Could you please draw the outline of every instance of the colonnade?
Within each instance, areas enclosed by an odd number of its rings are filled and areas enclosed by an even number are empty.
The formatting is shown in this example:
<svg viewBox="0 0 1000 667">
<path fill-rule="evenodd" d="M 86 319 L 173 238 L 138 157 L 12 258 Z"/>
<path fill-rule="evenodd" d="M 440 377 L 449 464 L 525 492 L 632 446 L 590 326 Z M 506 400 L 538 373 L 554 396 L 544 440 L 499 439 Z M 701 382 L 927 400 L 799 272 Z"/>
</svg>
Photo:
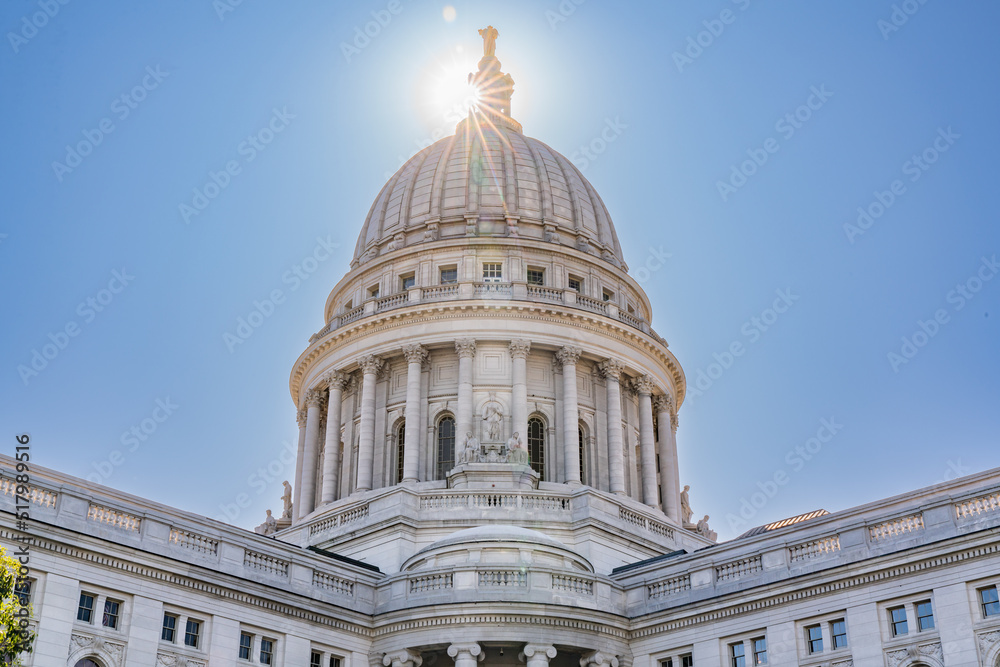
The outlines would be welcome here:
<svg viewBox="0 0 1000 667">
<path fill-rule="evenodd" d="M 385 653 L 370 653 L 370 667 L 422 667 L 424 660 L 419 650 L 407 648 Z M 477 642 L 451 643 L 446 650 L 447 655 L 454 661 L 454 667 L 476 667 L 485 659 L 485 649 Z M 525 663 L 527 667 L 548 667 L 550 662 L 559 653 L 553 645 L 528 643 L 523 645 L 518 654 L 518 660 Z M 573 653 L 574 657 L 578 654 L 580 667 L 619 667 L 619 661 L 616 656 L 604 651 L 590 650 L 581 654 Z"/>
<path fill-rule="evenodd" d="M 670 393 L 656 393 L 656 384 L 648 374 L 627 378 L 625 363 L 611 357 L 600 362 L 597 367 L 605 381 L 607 410 L 607 449 L 610 492 L 622 495 L 626 494 L 626 471 L 622 425 L 621 393 L 623 380 L 639 397 L 639 454 L 642 503 L 661 510 L 680 525 L 680 497 L 676 445 L 676 408 Z M 350 376 L 339 370 L 330 370 L 311 388 L 305 392 L 299 416 L 299 453 L 296 470 L 293 508 L 295 521 L 315 510 L 317 469 L 321 445 L 323 465 L 319 497 L 322 504 L 336 500 L 341 473 L 340 447 L 343 393 Z M 577 364 L 583 352 L 579 347 L 565 346 L 553 353 L 562 370 L 562 392 L 561 437 L 563 480 L 572 487 L 581 485 L 578 437 L 580 413 L 577 389 Z M 361 372 L 359 436 L 355 492 L 365 492 L 373 488 L 376 435 L 376 383 L 386 360 L 376 355 L 367 355 L 356 361 Z M 415 343 L 400 348 L 407 364 L 402 484 L 419 482 L 419 448 L 421 400 L 421 374 L 429 353 L 426 347 Z M 460 437 L 473 430 L 473 363 L 477 352 L 475 339 L 460 339 L 454 342 L 458 361 L 456 431 Z M 513 339 L 508 346 L 511 357 L 511 431 L 527 435 L 528 413 L 526 361 L 532 345 L 529 340 Z M 320 434 L 320 421 L 325 417 L 326 433 Z M 654 413 L 659 427 L 654 434 Z"/>
</svg>

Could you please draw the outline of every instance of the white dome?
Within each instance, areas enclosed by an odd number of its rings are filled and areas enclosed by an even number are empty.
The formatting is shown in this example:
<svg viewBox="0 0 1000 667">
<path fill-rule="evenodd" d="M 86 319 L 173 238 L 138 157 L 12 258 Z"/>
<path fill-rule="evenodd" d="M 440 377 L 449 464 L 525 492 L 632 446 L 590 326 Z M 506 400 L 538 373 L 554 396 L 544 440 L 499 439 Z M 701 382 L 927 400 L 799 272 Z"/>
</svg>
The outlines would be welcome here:
<svg viewBox="0 0 1000 667">
<path fill-rule="evenodd" d="M 354 266 L 385 252 L 428 241 L 468 236 L 512 236 L 553 242 L 587 251 L 619 267 L 624 264 L 619 242 L 608 211 L 595 189 L 569 160 L 540 141 L 527 137 L 503 123 L 480 122 L 479 117 L 459 123 L 456 134 L 441 140 L 417 153 L 388 181 L 372 205 L 356 245 Z M 509 225 L 513 219 L 517 231 L 512 234 Z"/>
</svg>

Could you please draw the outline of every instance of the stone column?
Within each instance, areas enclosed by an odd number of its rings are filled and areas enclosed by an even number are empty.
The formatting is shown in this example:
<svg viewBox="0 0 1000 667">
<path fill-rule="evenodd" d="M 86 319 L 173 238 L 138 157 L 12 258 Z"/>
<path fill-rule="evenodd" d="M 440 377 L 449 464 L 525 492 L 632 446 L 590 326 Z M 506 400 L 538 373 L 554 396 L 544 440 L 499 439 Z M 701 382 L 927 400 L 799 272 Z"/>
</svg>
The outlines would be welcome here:
<svg viewBox="0 0 1000 667">
<path fill-rule="evenodd" d="M 419 481 L 420 423 L 421 405 L 421 376 L 423 364 L 427 358 L 428 354 L 427 349 L 418 344 L 403 346 L 403 351 L 408 364 L 406 392 L 405 419 L 403 463 L 403 483 L 415 483 Z"/>
<path fill-rule="evenodd" d="M 618 667 L 619 662 L 616 656 L 600 651 L 592 651 L 582 655 L 580 659 L 580 667 Z"/>
<path fill-rule="evenodd" d="M 300 515 L 300 509 L 302 505 L 300 501 L 302 473 L 306 435 L 307 413 L 305 409 L 300 408 L 297 412 L 296 418 L 299 429 L 296 464 L 293 492 L 293 521 L 297 521 Z"/>
<path fill-rule="evenodd" d="M 472 378 L 473 372 L 472 365 L 476 350 L 476 344 L 474 339 L 459 339 L 455 344 L 457 353 L 459 357 L 457 410 L 456 425 L 456 453 L 465 439 L 466 433 L 472 430 Z"/>
<path fill-rule="evenodd" d="M 635 388 L 639 396 L 640 456 L 642 499 L 643 503 L 652 507 L 659 507 L 657 480 L 655 440 L 653 429 L 651 397 L 654 384 L 650 376 L 643 376 L 635 379 Z"/>
<path fill-rule="evenodd" d="M 675 434 L 672 398 L 668 395 L 658 395 L 653 400 L 653 409 L 657 415 L 658 427 L 660 471 L 660 494 L 663 513 L 680 525 L 681 521 L 679 474 Z"/>
<path fill-rule="evenodd" d="M 361 415 L 359 427 L 359 447 L 356 492 L 370 491 L 372 487 L 374 455 L 375 427 L 375 391 L 378 373 L 382 366 L 384 360 L 374 355 L 368 355 L 358 361 L 363 373 L 361 392 Z"/>
<path fill-rule="evenodd" d="M 610 491 L 615 494 L 622 495 L 626 493 L 624 470 L 624 448 L 622 426 L 620 377 L 624 369 L 623 363 L 614 359 L 608 359 L 599 365 L 599 370 L 606 380 L 607 404 L 607 429 L 608 456 L 610 479 Z"/>
<path fill-rule="evenodd" d="M 560 349 L 556 354 L 556 358 L 562 366 L 563 374 L 563 401 L 564 467 L 565 483 L 572 485 L 581 485 L 580 472 L 579 441 L 578 435 L 579 419 L 576 364 L 581 354 L 581 349 L 574 347 L 568 346 Z"/>
<path fill-rule="evenodd" d="M 447 654 L 454 659 L 454 667 L 476 667 L 476 663 L 483 660 L 485 656 L 481 647 L 478 643 L 472 642 L 470 643 L 459 643 L 451 644 L 447 650 Z"/>
<path fill-rule="evenodd" d="M 522 339 L 515 339 L 510 342 L 509 347 L 512 360 L 512 433 L 517 432 L 527 448 L 527 423 L 528 419 L 526 367 L 526 358 L 530 349 L 530 341 Z"/>
<path fill-rule="evenodd" d="M 326 376 L 329 386 L 328 411 L 324 450 L 324 462 L 321 500 L 322 504 L 334 502 L 338 495 L 341 469 L 340 452 L 343 391 L 349 379 L 347 375 L 338 371 L 331 371 Z"/>
<path fill-rule="evenodd" d="M 423 660 L 419 652 L 408 649 L 404 649 L 391 652 L 385 654 L 382 659 L 382 665 L 385 667 L 421 667 Z"/>
<path fill-rule="evenodd" d="M 518 657 L 521 661 L 526 662 L 526 667 L 548 667 L 549 661 L 555 657 L 557 653 L 556 649 L 552 645 L 526 644 Z"/>
<path fill-rule="evenodd" d="M 315 494 L 316 468 L 318 460 L 318 452 L 320 429 L 320 412 L 324 394 L 319 389 L 309 389 L 306 394 L 307 416 L 304 453 L 302 470 L 299 518 L 303 517 L 315 510 Z"/>
</svg>

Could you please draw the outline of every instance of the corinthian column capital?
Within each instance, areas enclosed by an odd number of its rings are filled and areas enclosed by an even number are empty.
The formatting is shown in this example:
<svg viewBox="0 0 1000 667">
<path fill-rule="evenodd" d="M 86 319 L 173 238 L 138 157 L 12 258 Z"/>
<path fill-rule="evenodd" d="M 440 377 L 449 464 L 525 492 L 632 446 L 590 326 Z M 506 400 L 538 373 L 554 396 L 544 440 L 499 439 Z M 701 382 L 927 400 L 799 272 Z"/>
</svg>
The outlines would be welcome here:
<svg viewBox="0 0 1000 667">
<path fill-rule="evenodd" d="M 598 365 L 599 373 L 604 377 L 610 379 L 619 380 L 621 375 L 624 371 L 625 367 L 624 363 L 617 359 L 609 358 Z"/>
<path fill-rule="evenodd" d="M 322 379 L 326 381 L 330 389 L 332 390 L 336 388 L 343 390 L 349 382 L 350 378 L 348 375 L 340 371 L 331 370 L 324 374 Z"/>
<path fill-rule="evenodd" d="M 668 394 L 663 394 L 661 395 L 656 395 L 652 397 L 652 404 L 654 413 L 658 414 L 664 412 L 673 413 L 673 402 L 672 397 Z"/>
<path fill-rule="evenodd" d="M 305 401 L 307 408 L 320 407 L 324 398 L 323 392 L 318 389 L 314 388 L 308 390 L 305 397 Z"/>
<path fill-rule="evenodd" d="M 459 339 L 455 341 L 456 352 L 460 358 L 474 358 L 476 351 L 476 340 L 469 338 L 464 339 Z"/>
<path fill-rule="evenodd" d="M 299 428 L 305 428 L 307 421 L 307 411 L 304 409 L 300 409 L 297 411 L 296 420 Z"/>
<path fill-rule="evenodd" d="M 583 351 L 580 348 L 572 346 L 565 346 L 556 352 L 555 357 L 560 364 L 564 366 L 570 364 L 576 364 Z"/>
<path fill-rule="evenodd" d="M 651 377 L 647 375 L 644 375 L 633 379 L 633 386 L 636 392 L 641 395 L 651 395 L 655 387 L 655 383 Z"/>
<path fill-rule="evenodd" d="M 382 359 L 375 355 L 368 355 L 358 360 L 358 364 L 362 369 L 363 373 L 367 374 L 371 373 L 376 374 L 380 371 L 384 363 Z"/>
<path fill-rule="evenodd" d="M 509 344 L 509 348 L 512 359 L 525 359 L 530 351 L 530 341 L 523 339 L 512 339 Z"/>
<path fill-rule="evenodd" d="M 408 363 L 419 363 L 423 364 L 426 360 L 428 356 L 428 350 L 423 346 L 419 344 L 411 344 L 402 346 L 403 353 Z"/>
</svg>

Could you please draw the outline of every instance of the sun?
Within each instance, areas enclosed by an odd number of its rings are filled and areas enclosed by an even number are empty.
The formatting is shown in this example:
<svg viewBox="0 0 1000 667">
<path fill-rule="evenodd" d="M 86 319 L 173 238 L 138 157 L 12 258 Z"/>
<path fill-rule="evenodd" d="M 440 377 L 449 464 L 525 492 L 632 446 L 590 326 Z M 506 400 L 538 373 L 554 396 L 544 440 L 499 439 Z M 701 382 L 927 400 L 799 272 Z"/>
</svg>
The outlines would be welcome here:
<svg viewBox="0 0 1000 667">
<path fill-rule="evenodd" d="M 443 124 L 452 126 L 467 116 L 470 110 L 476 110 L 481 101 L 479 90 L 469 82 L 469 73 L 475 70 L 474 63 L 467 62 L 467 54 L 461 45 L 451 48 L 446 58 L 440 58 L 430 67 L 425 79 L 422 104 L 430 122 L 436 125 Z"/>
</svg>

